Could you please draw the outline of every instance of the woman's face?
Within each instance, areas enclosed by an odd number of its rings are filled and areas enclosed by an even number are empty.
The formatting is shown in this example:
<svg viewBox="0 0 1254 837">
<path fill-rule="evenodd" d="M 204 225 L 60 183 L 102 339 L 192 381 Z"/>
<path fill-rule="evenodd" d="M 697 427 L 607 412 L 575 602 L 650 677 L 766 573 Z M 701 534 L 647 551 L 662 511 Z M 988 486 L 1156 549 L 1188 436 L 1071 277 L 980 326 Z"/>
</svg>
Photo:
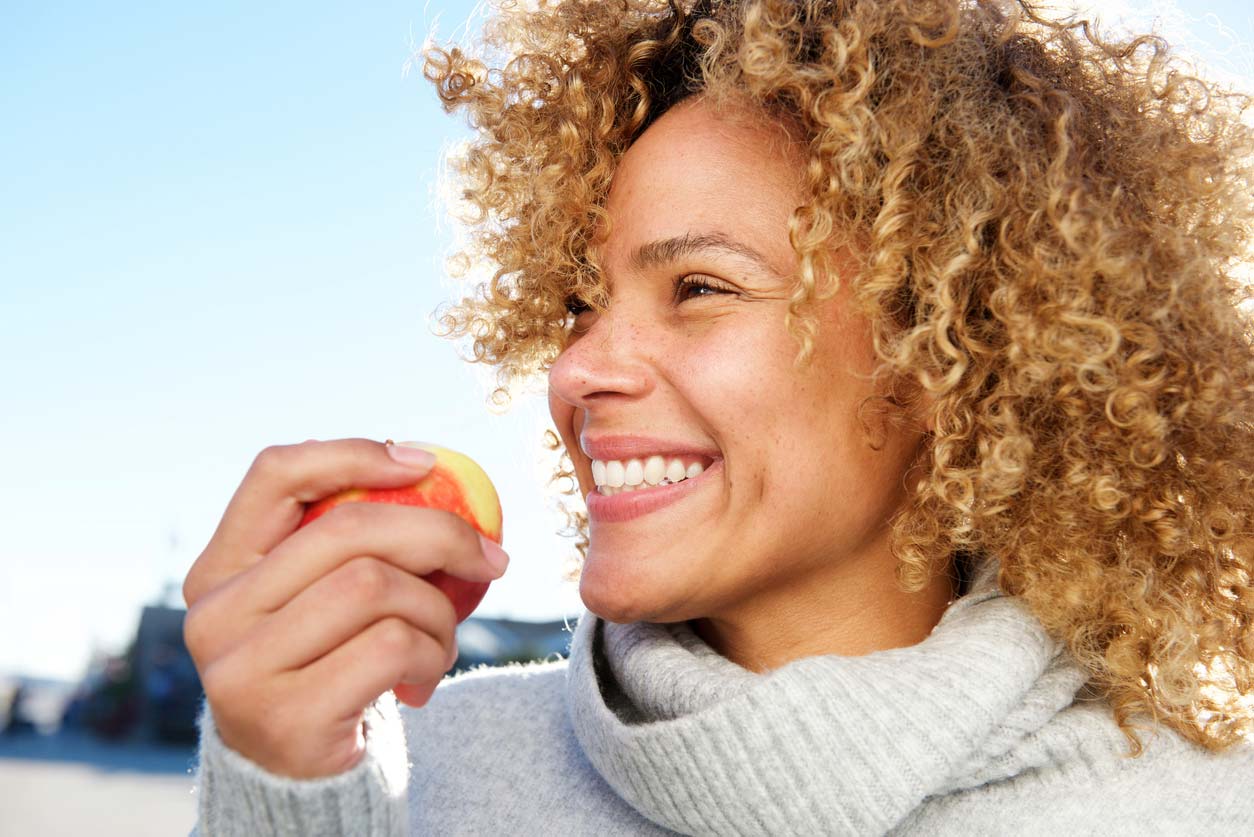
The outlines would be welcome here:
<svg viewBox="0 0 1254 837">
<path fill-rule="evenodd" d="M 919 447 L 922 432 L 883 428 L 874 451 L 858 418 L 859 405 L 874 392 L 866 379 L 874 365 L 868 324 L 851 313 L 846 290 L 818 305 L 819 329 L 810 366 L 794 368 L 797 347 L 783 324 L 797 259 L 789 243 L 788 218 L 800 203 L 801 155 L 778 130 L 750 121 L 721 118 L 698 98 L 667 111 L 624 155 L 608 196 L 609 234 L 599 242 L 600 260 L 611 296 L 607 312 L 582 314 L 575 334 L 550 371 L 550 414 L 570 453 L 589 512 L 590 544 L 579 587 L 588 609 L 611 621 L 670 622 L 751 610 L 756 603 L 857 595 L 860 583 L 882 575 L 887 556 L 887 521 L 906 499 L 903 478 Z M 646 479 L 638 490 L 597 488 L 597 482 L 636 482 Z M 687 477 L 676 484 L 649 485 L 668 472 Z"/>
</svg>

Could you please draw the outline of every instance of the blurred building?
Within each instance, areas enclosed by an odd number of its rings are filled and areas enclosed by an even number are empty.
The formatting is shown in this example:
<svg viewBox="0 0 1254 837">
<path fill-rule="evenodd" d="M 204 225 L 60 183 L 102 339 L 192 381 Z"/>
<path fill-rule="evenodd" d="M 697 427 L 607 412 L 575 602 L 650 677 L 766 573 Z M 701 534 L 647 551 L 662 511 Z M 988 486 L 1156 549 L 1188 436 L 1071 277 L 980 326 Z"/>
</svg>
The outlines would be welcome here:
<svg viewBox="0 0 1254 837">
<path fill-rule="evenodd" d="M 131 662 L 136 683 L 138 733 L 142 738 L 177 743 L 194 743 L 197 735 L 196 723 L 202 691 L 198 674 L 183 641 L 183 626 L 186 609 L 161 606 L 145 606 L 142 612 L 132 652 Z"/>
</svg>

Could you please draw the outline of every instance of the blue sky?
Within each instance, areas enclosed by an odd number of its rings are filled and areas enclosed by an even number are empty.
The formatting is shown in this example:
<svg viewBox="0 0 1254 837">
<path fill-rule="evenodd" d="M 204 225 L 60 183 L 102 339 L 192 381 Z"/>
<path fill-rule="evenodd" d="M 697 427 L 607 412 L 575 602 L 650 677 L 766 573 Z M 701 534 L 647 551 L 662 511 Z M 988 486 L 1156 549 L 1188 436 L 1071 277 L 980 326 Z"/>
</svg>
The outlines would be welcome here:
<svg viewBox="0 0 1254 837">
<path fill-rule="evenodd" d="M 180 584 L 256 452 L 270 444 L 350 436 L 431 440 L 467 452 L 482 463 L 501 491 L 511 570 L 487 595 L 479 614 L 545 620 L 579 612 L 577 592 L 560 577 L 569 542 L 553 534 L 558 524 L 542 481 L 549 470 L 537 443 L 548 416 L 541 397 L 522 399 L 503 417 L 486 409 L 486 378 L 458 359 L 456 346 L 431 334 L 430 312 L 454 292 L 443 276 L 452 236 L 436 195 L 440 156 L 466 129 L 439 109 L 429 83 L 403 66 L 438 17 L 440 37 L 458 35 L 474 4 L 466 2 L 93 3 L 45 1 L 9 5 L 0 38 L 0 291 L 0 588 L 0 670 L 69 678 L 80 675 L 93 645 L 119 652 L 133 632 L 140 607 Z M 1254 27 L 1239 3 L 1126 3 L 1138 16 L 1158 15 L 1219 70 L 1251 77 L 1249 47 Z M 1232 31 L 1225 36 L 1208 12 Z"/>
</svg>

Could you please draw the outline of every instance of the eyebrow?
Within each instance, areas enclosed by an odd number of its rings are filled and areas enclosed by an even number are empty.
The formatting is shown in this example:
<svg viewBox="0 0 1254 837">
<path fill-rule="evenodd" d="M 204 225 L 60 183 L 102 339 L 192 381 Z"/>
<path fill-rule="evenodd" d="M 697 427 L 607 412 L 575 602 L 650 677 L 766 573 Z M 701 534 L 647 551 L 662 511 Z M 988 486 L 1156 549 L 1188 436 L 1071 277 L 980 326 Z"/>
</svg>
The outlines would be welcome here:
<svg viewBox="0 0 1254 837">
<path fill-rule="evenodd" d="M 653 241 L 639 246 L 632 254 L 630 262 L 635 269 L 640 270 L 670 264 L 688 255 L 700 252 L 721 252 L 741 257 L 750 261 L 763 270 L 771 274 L 777 273 L 764 256 L 756 250 L 720 232 L 694 233 L 689 232 L 682 235 Z"/>
</svg>

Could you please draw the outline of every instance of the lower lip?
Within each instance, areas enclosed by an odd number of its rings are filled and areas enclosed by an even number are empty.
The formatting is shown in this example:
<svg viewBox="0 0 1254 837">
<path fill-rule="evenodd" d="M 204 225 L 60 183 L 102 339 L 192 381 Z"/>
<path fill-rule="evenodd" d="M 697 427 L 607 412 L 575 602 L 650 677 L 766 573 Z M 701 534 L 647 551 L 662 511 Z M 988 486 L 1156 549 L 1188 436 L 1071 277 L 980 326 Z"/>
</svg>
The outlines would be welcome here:
<svg viewBox="0 0 1254 837">
<path fill-rule="evenodd" d="M 629 521 L 675 503 L 689 496 L 717 474 L 721 475 L 722 459 L 715 461 L 698 476 L 689 478 L 674 484 L 626 492 L 620 492 L 611 496 L 603 495 L 595 490 L 586 497 L 587 512 L 591 521 L 599 523 L 615 523 Z"/>
</svg>

